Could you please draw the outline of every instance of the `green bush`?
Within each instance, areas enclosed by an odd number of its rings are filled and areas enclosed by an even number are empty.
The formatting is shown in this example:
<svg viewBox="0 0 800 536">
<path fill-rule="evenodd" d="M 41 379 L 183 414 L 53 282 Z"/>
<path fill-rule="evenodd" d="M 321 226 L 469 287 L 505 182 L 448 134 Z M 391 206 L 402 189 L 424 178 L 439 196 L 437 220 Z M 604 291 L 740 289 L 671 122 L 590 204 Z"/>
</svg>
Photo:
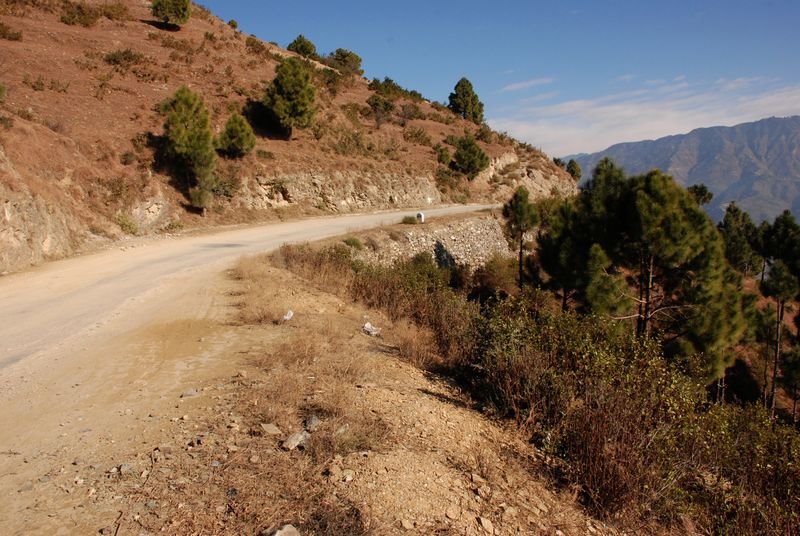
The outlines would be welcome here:
<svg viewBox="0 0 800 536">
<path fill-rule="evenodd" d="M 417 224 L 417 219 L 415 216 L 409 215 L 408 216 L 404 216 L 401 221 L 402 224 L 410 225 L 414 225 Z"/>
<path fill-rule="evenodd" d="M 134 236 L 139 234 L 139 228 L 136 222 L 128 215 L 123 213 L 118 213 L 115 218 L 115 222 L 125 234 L 135 235 Z"/>
<path fill-rule="evenodd" d="M 311 59 L 317 59 L 318 57 L 316 46 L 304 36 L 300 34 L 287 46 L 287 50 L 294 52 L 304 57 Z"/>
<path fill-rule="evenodd" d="M 6 84 L 0 83 L 0 104 L 4 104 L 7 94 L 7 89 L 5 85 Z"/>
<path fill-rule="evenodd" d="M 350 77 L 363 75 L 363 69 L 361 68 L 362 58 L 355 53 L 346 49 L 340 48 L 323 58 L 322 62 L 332 68 L 336 69 L 344 76 Z"/>
<path fill-rule="evenodd" d="M 228 26 L 235 30 L 238 30 L 238 22 L 234 19 L 232 19 L 227 22 Z"/>
<path fill-rule="evenodd" d="M 456 170 L 472 178 L 489 166 L 490 162 L 489 158 L 471 136 L 466 135 L 456 143 L 456 150 L 454 154 L 452 165 Z"/>
<path fill-rule="evenodd" d="M 217 141 L 217 146 L 218 150 L 231 157 L 236 158 L 241 157 L 253 150 L 256 143 L 256 138 L 252 128 L 245 118 L 237 112 L 234 112 L 228 120 L 223 131 L 220 135 Z"/>
<path fill-rule="evenodd" d="M 152 15 L 161 21 L 168 24 L 175 25 L 185 24 L 190 19 L 191 13 L 191 4 L 190 0 L 153 0 L 151 6 Z"/>
<path fill-rule="evenodd" d="M 452 160 L 452 157 L 448 149 L 440 144 L 436 144 L 434 147 L 436 154 L 438 163 L 447 166 L 449 166 Z"/>
<path fill-rule="evenodd" d="M 5 24 L 0 21 L 0 39 L 3 39 L 11 41 L 22 41 L 22 31 L 15 31 Z"/>
</svg>

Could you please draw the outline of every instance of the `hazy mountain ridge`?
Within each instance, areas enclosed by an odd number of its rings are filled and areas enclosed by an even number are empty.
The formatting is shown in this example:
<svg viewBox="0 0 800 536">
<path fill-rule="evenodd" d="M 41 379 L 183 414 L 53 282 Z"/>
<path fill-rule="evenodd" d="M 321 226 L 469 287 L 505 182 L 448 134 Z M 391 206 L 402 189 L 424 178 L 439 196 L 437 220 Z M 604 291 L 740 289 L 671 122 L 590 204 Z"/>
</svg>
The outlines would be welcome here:
<svg viewBox="0 0 800 536">
<path fill-rule="evenodd" d="M 668 136 L 660 139 L 616 144 L 603 151 L 591 154 L 572 155 L 584 170 L 584 176 L 589 176 L 596 163 L 605 156 L 610 157 L 631 174 L 642 173 L 654 168 L 662 169 L 684 185 L 705 183 L 715 195 L 708 208 L 710 214 L 717 219 L 723 214 L 725 205 L 734 200 L 757 220 L 770 219 L 785 209 L 800 213 L 800 115 L 784 118 L 770 118 L 729 127 L 715 127 L 695 129 L 687 134 Z"/>
</svg>

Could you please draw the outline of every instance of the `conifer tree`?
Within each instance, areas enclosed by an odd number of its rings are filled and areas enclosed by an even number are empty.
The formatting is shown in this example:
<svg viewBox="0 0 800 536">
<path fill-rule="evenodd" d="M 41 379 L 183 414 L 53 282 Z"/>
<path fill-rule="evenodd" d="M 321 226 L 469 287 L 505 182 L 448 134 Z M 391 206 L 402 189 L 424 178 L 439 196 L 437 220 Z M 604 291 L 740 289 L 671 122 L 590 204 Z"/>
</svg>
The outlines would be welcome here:
<svg viewBox="0 0 800 536">
<path fill-rule="evenodd" d="M 580 194 L 573 211 L 563 210 L 558 214 L 569 214 L 569 218 L 555 217 L 555 223 L 539 240 L 539 257 L 545 270 L 564 290 L 571 289 L 590 310 L 593 303 L 613 310 L 627 302 L 628 314 L 615 316 L 635 319 L 635 333 L 641 337 L 659 336 L 665 342 L 665 349 L 670 355 L 685 356 L 701 352 L 706 356 L 704 375 L 720 375 L 731 355 L 725 351 L 738 341 L 744 329 L 738 278 L 726 265 L 721 238 L 708 217 L 689 194 L 669 177 L 656 170 L 645 175 L 628 178 L 611 160 L 603 159 L 595 169 L 592 179 Z M 630 275 L 630 288 L 624 293 L 625 303 L 604 302 L 601 298 L 611 296 L 600 292 L 622 282 L 622 278 L 612 276 L 623 271 Z"/>
<path fill-rule="evenodd" d="M 362 58 L 356 53 L 346 49 L 338 48 L 332 53 L 328 55 L 324 58 L 324 63 L 329 66 L 337 70 L 344 76 L 350 77 L 363 75 L 363 70 L 361 66 L 362 62 Z"/>
<path fill-rule="evenodd" d="M 301 34 L 300 34 L 287 46 L 287 50 L 294 52 L 304 57 L 311 59 L 317 59 L 318 57 L 316 46 L 311 41 Z"/>
<path fill-rule="evenodd" d="M 236 111 L 229 118 L 222 133 L 220 135 L 217 141 L 217 146 L 218 150 L 227 155 L 234 158 L 242 157 L 254 149 L 256 142 L 256 138 L 252 128 L 245 118 Z"/>
<path fill-rule="evenodd" d="M 477 124 L 481 124 L 484 119 L 483 113 L 484 111 L 484 105 L 479 99 L 470 81 L 465 78 L 461 78 L 456 85 L 453 92 L 449 96 L 449 107 L 453 112 L 462 117 Z"/>
<path fill-rule="evenodd" d="M 184 24 L 188 21 L 191 15 L 191 4 L 190 0 L 153 0 L 151 6 L 151 11 L 153 16 L 165 23 L 177 26 Z"/>
<path fill-rule="evenodd" d="M 598 244 L 593 244 L 589 251 L 586 274 L 586 298 L 587 304 L 592 312 L 601 316 L 616 317 L 623 314 L 627 305 L 626 294 L 627 290 L 624 278 L 619 274 L 611 273 L 612 263 L 608 256 Z"/>
<path fill-rule="evenodd" d="M 474 178 L 479 173 L 488 167 L 490 163 L 490 159 L 484 152 L 471 135 L 467 134 L 458 140 L 453 158 L 452 166 L 457 170 L 465 174 L 470 178 Z"/>
<path fill-rule="evenodd" d="M 304 62 L 296 58 L 287 58 L 276 68 L 276 76 L 266 93 L 264 101 L 266 106 L 272 110 L 291 138 L 293 127 L 305 128 L 311 125 L 316 111 L 315 104 L 316 91 L 311 81 L 311 75 Z"/>
<path fill-rule="evenodd" d="M 566 166 L 566 170 L 573 178 L 576 182 L 580 181 L 582 175 L 582 171 L 580 166 L 576 160 L 570 159 Z"/>
<path fill-rule="evenodd" d="M 780 362 L 782 339 L 782 329 L 786 302 L 795 298 L 798 293 L 798 279 L 781 259 L 773 261 L 769 275 L 761 286 L 764 295 L 775 298 L 777 305 L 777 310 L 774 345 L 773 350 L 773 367 L 771 387 L 770 391 L 771 409 L 774 416 L 775 406 L 776 380 Z"/>
<path fill-rule="evenodd" d="M 713 193 L 709 190 L 705 184 L 699 183 L 688 187 L 687 190 L 699 205 L 703 206 L 708 204 L 713 198 Z"/>
<path fill-rule="evenodd" d="M 183 165 L 190 179 L 190 198 L 194 206 L 206 210 L 213 199 L 212 189 L 217 185 L 214 170 L 216 156 L 209 116 L 201 98 L 187 87 L 183 85 L 162 108 L 166 115 L 164 129 L 169 154 Z"/>
<path fill-rule="evenodd" d="M 754 249 L 754 244 L 758 244 L 758 229 L 752 221 L 748 213 L 741 209 L 732 201 L 727 207 L 722 221 L 718 224 L 718 228 L 723 238 L 726 258 L 732 267 L 747 276 L 761 267 L 762 259 Z"/>
<path fill-rule="evenodd" d="M 503 215 L 506 220 L 506 233 L 509 240 L 518 250 L 518 284 L 521 289 L 523 285 L 524 253 L 524 242 L 525 234 L 533 230 L 538 222 L 538 216 L 536 212 L 534 204 L 529 201 L 529 191 L 523 186 L 519 186 L 512 197 L 503 207 Z"/>
</svg>

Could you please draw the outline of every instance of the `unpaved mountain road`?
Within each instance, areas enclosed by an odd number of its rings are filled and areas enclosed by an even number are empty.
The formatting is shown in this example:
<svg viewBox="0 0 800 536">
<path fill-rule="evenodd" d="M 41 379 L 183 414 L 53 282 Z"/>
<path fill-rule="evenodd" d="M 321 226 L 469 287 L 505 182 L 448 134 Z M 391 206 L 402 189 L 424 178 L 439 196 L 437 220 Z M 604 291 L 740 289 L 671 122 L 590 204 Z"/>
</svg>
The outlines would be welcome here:
<svg viewBox="0 0 800 536">
<path fill-rule="evenodd" d="M 315 240 L 356 230 L 397 222 L 403 215 L 414 214 L 413 210 L 400 212 L 328 217 L 252 227 L 217 233 L 169 240 L 156 240 L 141 247 L 117 249 L 48 264 L 33 270 L 0 279 L 0 369 L 53 347 L 106 321 L 127 301 L 139 299 L 165 284 L 184 284 L 219 269 L 239 256 L 275 249 L 283 243 Z M 430 216 L 453 214 L 483 208 L 475 206 L 456 206 L 425 211 Z"/>
<path fill-rule="evenodd" d="M 227 324 L 235 314 L 234 283 L 223 272 L 241 256 L 275 249 L 284 243 L 310 241 L 395 222 L 412 211 L 319 218 L 244 228 L 178 238 L 145 240 L 133 247 L 117 248 L 44 265 L 29 271 L 0 278 L 0 515 L 4 534 L 89 534 L 114 521 L 126 499 L 108 491 L 109 467 L 140 462 L 145 449 L 159 444 L 175 425 L 196 426 L 181 417 L 193 412 L 193 399 L 181 399 L 183 391 L 236 374 L 251 346 L 262 343 L 233 333 Z M 480 210 L 481 206 L 458 206 L 424 211 L 428 217 Z"/>
</svg>

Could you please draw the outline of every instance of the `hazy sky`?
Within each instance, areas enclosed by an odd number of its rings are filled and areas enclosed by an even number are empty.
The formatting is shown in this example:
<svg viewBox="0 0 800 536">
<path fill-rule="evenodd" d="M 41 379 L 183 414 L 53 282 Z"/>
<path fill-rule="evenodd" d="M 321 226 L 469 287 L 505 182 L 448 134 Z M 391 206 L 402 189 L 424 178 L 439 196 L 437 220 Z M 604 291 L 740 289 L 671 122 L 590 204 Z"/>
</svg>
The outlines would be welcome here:
<svg viewBox="0 0 800 536">
<path fill-rule="evenodd" d="M 301 32 L 324 54 L 340 47 L 360 54 L 368 78 L 389 76 L 406 88 L 418 90 L 429 99 L 445 102 L 460 76 L 469 77 L 486 107 L 485 114 L 490 125 L 540 147 L 553 156 L 601 150 L 614 143 L 655 138 L 706 126 L 729 125 L 770 116 L 800 115 L 800 0 L 651 0 L 449 1 L 445 2 L 410 0 L 403 2 L 359 1 L 237 1 L 207 0 L 203 3 L 222 19 L 236 18 L 242 31 L 285 46 Z"/>
</svg>

